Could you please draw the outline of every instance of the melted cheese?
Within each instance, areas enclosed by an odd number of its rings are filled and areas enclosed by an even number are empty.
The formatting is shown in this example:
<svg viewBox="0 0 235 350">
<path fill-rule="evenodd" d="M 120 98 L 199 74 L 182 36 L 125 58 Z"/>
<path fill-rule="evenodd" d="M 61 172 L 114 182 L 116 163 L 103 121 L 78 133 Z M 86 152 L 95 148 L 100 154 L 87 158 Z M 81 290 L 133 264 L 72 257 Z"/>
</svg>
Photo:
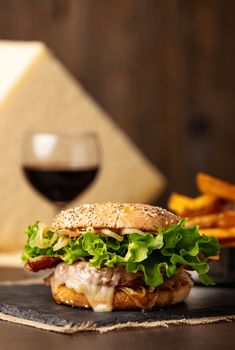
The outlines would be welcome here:
<svg viewBox="0 0 235 350">
<path fill-rule="evenodd" d="M 64 284 L 69 288 L 74 289 L 78 293 L 83 293 L 86 297 L 93 310 L 99 312 L 112 311 L 113 306 L 113 302 L 114 290 L 118 284 L 121 277 L 121 273 L 110 269 L 103 269 L 97 270 L 96 268 L 92 267 L 86 262 L 79 262 L 72 265 L 70 265 L 63 263 L 57 265 L 54 275 L 57 286 Z"/>
</svg>

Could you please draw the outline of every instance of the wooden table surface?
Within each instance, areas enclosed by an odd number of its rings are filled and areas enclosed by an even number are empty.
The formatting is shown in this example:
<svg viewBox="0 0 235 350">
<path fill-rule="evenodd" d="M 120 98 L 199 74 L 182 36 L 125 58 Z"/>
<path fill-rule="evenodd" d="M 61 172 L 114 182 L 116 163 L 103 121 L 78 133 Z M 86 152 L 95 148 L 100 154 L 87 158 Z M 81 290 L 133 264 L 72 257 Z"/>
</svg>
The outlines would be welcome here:
<svg viewBox="0 0 235 350">
<path fill-rule="evenodd" d="M 185 325 L 179 326 L 171 326 L 167 328 L 143 329 L 134 329 L 111 332 L 104 334 L 100 334 L 97 332 L 86 332 L 73 335 L 64 335 L 40 330 L 7 322 L 0 321 L 0 348 L 5 350 L 12 349 L 23 350 L 28 349 L 41 350 L 46 347 L 58 350 L 66 348 L 70 350 L 77 349 L 84 349 L 88 350 L 93 349 L 99 350 L 110 349 L 132 349 L 139 350 L 144 349 L 148 350 L 155 349 L 182 349 L 186 350 L 201 349 L 226 350 L 235 348 L 235 322 L 222 322 L 214 324 L 193 326 Z M 25 273 L 19 269 L 0 268 L 0 281 L 7 280 L 17 280 L 25 277 Z"/>
</svg>

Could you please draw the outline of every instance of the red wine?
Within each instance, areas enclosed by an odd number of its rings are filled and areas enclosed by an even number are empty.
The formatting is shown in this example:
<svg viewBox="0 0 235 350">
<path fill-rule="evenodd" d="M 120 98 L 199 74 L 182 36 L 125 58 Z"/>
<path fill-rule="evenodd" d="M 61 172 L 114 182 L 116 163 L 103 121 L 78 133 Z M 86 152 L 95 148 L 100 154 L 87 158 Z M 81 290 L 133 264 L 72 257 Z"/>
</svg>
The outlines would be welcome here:
<svg viewBox="0 0 235 350">
<path fill-rule="evenodd" d="M 76 198 L 80 194 L 91 184 L 95 177 L 98 171 L 98 167 L 82 168 L 53 167 L 45 167 L 34 165 L 24 165 L 23 168 L 24 173 L 29 182 L 34 186 L 34 188 L 48 199 L 53 202 L 69 202 Z"/>
</svg>

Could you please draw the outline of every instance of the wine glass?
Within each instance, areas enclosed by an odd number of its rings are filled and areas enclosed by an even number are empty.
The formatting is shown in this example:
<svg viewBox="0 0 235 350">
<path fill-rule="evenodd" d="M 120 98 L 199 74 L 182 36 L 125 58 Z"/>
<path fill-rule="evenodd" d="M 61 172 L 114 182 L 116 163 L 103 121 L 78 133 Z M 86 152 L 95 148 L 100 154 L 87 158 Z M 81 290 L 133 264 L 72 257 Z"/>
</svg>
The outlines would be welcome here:
<svg viewBox="0 0 235 350">
<path fill-rule="evenodd" d="M 100 158 L 99 143 L 97 135 L 93 133 L 65 132 L 30 132 L 26 134 L 23 144 L 23 171 L 26 178 L 38 193 L 54 204 L 57 213 L 78 196 L 93 182 L 99 170 L 100 164 Z"/>
</svg>

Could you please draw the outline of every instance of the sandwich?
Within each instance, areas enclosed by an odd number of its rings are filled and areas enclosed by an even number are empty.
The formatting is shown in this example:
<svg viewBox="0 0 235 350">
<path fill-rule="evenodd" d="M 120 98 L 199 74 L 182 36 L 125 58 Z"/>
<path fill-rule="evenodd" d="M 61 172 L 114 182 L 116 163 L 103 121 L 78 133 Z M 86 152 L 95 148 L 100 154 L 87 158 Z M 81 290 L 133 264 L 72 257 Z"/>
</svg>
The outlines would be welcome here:
<svg viewBox="0 0 235 350">
<path fill-rule="evenodd" d="M 101 204 L 83 204 L 71 209 L 65 210 L 58 214 L 50 226 L 37 222 L 26 230 L 27 240 L 22 257 L 26 270 L 37 272 L 44 269 L 53 269 L 52 274 L 46 279 L 51 288 L 53 298 L 57 303 L 82 308 L 90 308 L 99 312 L 105 311 L 143 309 L 147 310 L 160 308 L 184 301 L 190 292 L 193 283 L 189 271 L 197 271 L 200 279 L 205 285 L 212 285 L 213 281 L 208 275 L 209 259 L 219 254 L 219 245 L 217 239 L 199 233 L 197 226 L 185 227 L 185 220 L 166 210 L 159 207 L 142 204 L 118 203 L 105 203 Z"/>
</svg>

